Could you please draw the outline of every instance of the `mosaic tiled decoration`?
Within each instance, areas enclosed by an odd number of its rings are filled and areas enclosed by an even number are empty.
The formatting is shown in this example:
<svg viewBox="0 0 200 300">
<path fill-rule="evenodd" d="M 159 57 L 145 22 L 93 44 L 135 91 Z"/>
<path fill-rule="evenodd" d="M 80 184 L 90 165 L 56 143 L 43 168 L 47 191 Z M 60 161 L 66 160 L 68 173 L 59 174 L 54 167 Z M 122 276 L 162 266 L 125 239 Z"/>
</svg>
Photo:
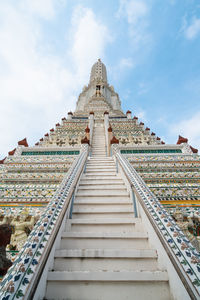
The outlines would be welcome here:
<svg viewBox="0 0 200 300">
<path fill-rule="evenodd" d="M 36 271 L 46 249 L 48 242 L 51 237 L 52 232 L 56 225 L 60 215 L 65 206 L 65 210 L 67 206 L 66 200 L 71 188 L 75 183 L 75 179 L 78 173 L 82 170 L 86 160 L 88 153 L 88 149 L 85 145 L 85 149 L 78 157 L 74 162 L 68 173 L 67 173 L 48 206 L 42 214 L 41 217 L 30 234 L 27 241 L 22 249 L 19 253 L 12 266 L 8 271 L 6 275 L 3 279 L 1 283 L 0 292 L 0 299 L 5 300 L 9 300 L 14 298 L 19 299 L 23 299 L 29 285 Z"/>
<path fill-rule="evenodd" d="M 127 146 L 134 145 L 152 145 L 161 144 L 161 141 L 159 137 L 158 140 L 154 133 L 152 135 L 149 130 L 150 129 L 146 130 L 143 123 L 138 124 L 137 118 L 135 119 L 114 120 L 112 118 L 110 121 L 110 126 L 112 127 L 112 131 L 115 137 L 119 140 L 119 144 L 122 145 L 129 145 Z"/>
<path fill-rule="evenodd" d="M 88 124 L 88 120 L 87 119 L 81 120 L 80 119 L 70 120 L 63 119 L 61 124 L 57 124 L 55 130 L 50 130 L 50 133 L 46 134 L 39 142 L 39 146 L 47 147 L 50 146 L 57 146 L 61 147 L 66 146 L 80 146 L 81 144 L 81 139 L 83 139 L 85 135 L 85 128 L 86 128 Z"/>
<path fill-rule="evenodd" d="M 151 215 L 151 219 L 156 225 L 168 245 L 170 245 L 171 250 L 179 261 L 182 266 L 182 270 L 195 287 L 200 297 L 200 256 L 197 252 L 195 248 L 189 241 L 185 236 L 177 225 L 175 221 L 167 212 L 159 202 L 159 201 L 147 186 L 143 180 L 138 174 L 131 164 L 129 163 L 127 159 L 117 152 L 116 155 L 127 175 L 131 181 L 133 185 L 135 190 L 138 194 L 146 208 Z"/>
<path fill-rule="evenodd" d="M 121 153 L 124 154 L 140 154 L 144 153 L 146 154 L 163 153 L 180 153 L 182 152 L 181 149 L 159 149 L 161 150 L 154 149 L 150 150 L 152 149 L 146 149 L 142 150 L 138 149 L 132 149 L 130 150 L 121 150 Z"/>
<path fill-rule="evenodd" d="M 25 155 L 29 156 L 36 155 L 77 155 L 81 152 L 77 151 L 63 151 L 59 150 L 61 151 L 22 151 L 21 155 Z"/>
</svg>

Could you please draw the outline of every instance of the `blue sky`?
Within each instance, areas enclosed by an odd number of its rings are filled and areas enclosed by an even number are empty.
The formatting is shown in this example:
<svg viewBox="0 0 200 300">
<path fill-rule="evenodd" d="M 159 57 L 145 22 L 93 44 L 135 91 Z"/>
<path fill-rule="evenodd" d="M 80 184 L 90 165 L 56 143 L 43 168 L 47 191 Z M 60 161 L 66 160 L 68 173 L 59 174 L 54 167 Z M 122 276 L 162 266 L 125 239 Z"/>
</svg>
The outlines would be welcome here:
<svg viewBox="0 0 200 300">
<path fill-rule="evenodd" d="M 71 110 L 74 110 L 77 98 L 84 85 L 88 83 L 91 66 L 99 57 L 106 64 L 109 83 L 114 86 L 120 97 L 124 111 L 129 109 L 153 131 L 167 143 L 176 143 L 179 134 L 188 138 L 190 143 L 193 147 L 200 148 L 200 2 L 195 0 L 112 0 L 108 1 L 92 0 L 9 0 L 0 2 L 0 95 L 1 113 L 0 122 L 1 142 L 0 153 L 1 159 L 17 145 L 17 141 L 27 137 L 29 145 L 33 145 Z"/>
</svg>

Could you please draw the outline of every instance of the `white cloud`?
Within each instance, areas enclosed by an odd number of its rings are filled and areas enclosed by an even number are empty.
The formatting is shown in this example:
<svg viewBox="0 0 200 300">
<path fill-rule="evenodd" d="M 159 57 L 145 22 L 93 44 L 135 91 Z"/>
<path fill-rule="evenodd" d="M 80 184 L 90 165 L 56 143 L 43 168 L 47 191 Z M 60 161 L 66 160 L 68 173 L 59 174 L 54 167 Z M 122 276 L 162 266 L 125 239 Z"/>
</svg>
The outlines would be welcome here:
<svg viewBox="0 0 200 300">
<path fill-rule="evenodd" d="M 79 73 L 80 78 L 88 76 L 88 72 L 92 64 L 99 58 L 103 58 L 104 54 L 104 50 L 107 43 L 111 42 L 112 40 L 111 36 L 106 26 L 99 21 L 96 17 L 94 13 L 91 9 L 82 7 L 83 6 L 77 6 L 74 12 L 72 17 L 73 23 L 73 27 L 71 33 L 71 42 L 73 45 L 71 49 L 71 57 L 75 62 L 75 66 Z"/>
<path fill-rule="evenodd" d="M 122 58 L 119 63 L 119 68 L 122 69 L 132 68 L 134 66 L 132 58 Z"/>
<path fill-rule="evenodd" d="M 120 5 L 118 13 L 119 17 L 121 15 L 125 15 L 127 18 L 129 24 L 131 24 L 136 25 L 138 21 L 142 18 L 147 15 L 148 9 L 146 4 L 144 1 L 134 0 L 121 0 L 120 3 Z"/>
<path fill-rule="evenodd" d="M 190 25 L 189 26 L 185 26 L 185 31 L 184 29 L 185 37 L 190 40 L 191 40 L 196 38 L 200 33 L 200 19 L 196 18 L 193 18 L 193 19 Z"/>
<path fill-rule="evenodd" d="M 28 12 L 29 13 L 36 15 L 37 15 L 40 17 L 48 20 L 54 18 L 56 13 L 56 8 L 62 5 L 62 6 L 65 5 L 66 1 L 67 0 L 21 0 L 20 4 L 21 8 Z"/>
<path fill-rule="evenodd" d="M 18 141 L 26 136 L 31 143 L 36 142 L 36 137 L 40 138 L 40 133 L 45 134 L 47 129 L 52 127 L 61 117 L 66 116 L 67 112 L 75 108 L 75 103 L 83 85 L 88 82 L 89 70 L 98 57 L 103 57 L 105 48 L 108 42 L 107 36 L 109 36 L 107 28 L 96 17 L 92 10 L 82 8 L 85 13 L 76 17 L 72 25 L 73 37 L 68 48 L 63 56 L 51 52 L 49 45 L 45 42 L 42 33 L 42 23 L 35 16 L 36 12 L 47 19 L 43 12 L 43 4 L 34 7 L 24 13 L 25 6 L 15 5 L 11 5 L 0 2 L 0 45 L 0 94 L 1 116 L 0 120 L 1 136 L 1 156 L 6 155 L 8 151 L 15 147 Z M 56 18 L 54 6 L 48 6 L 49 16 Z M 45 3 L 56 3 L 53 0 Z M 68 61 L 73 61 L 73 64 L 67 64 Z"/>
<path fill-rule="evenodd" d="M 150 40 L 149 39 L 149 33 L 147 32 L 148 22 L 149 7 L 149 3 L 146 2 L 142 0 L 120 0 L 120 5 L 117 13 L 117 17 L 120 18 L 126 18 L 127 21 L 129 25 L 129 33 L 136 47 L 137 46 L 138 46 L 145 43 Z"/>
<path fill-rule="evenodd" d="M 200 112 L 196 112 L 191 118 L 185 119 L 177 123 L 170 126 L 170 131 L 171 135 L 176 135 L 178 138 L 178 135 L 181 135 L 187 138 L 188 138 L 188 143 L 192 146 L 197 148 L 200 149 Z"/>
</svg>

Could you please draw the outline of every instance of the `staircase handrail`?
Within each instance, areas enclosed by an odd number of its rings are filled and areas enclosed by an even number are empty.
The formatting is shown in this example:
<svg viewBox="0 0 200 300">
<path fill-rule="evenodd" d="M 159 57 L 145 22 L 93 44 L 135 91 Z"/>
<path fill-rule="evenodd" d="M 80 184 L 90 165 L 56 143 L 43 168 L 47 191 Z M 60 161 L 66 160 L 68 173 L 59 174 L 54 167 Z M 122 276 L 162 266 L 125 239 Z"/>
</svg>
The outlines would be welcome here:
<svg viewBox="0 0 200 300">
<path fill-rule="evenodd" d="M 90 135 L 90 145 L 92 145 L 93 136 L 94 124 L 94 115 L 92 114 L 90 114 L 89 121 Z"/>
<path fill-rule="evenodd" d="M 0 286 L 0 300 L 27 299 L 32 299 L 29 293 L 33 291 L 33 287 L 35 283 L 40 277 L 46 261 L 50 252 L 68 207 L 69 207 L 71 197 L 75 187 L 84 168 L 88 154 L 88 145 L 82 145 L 83 149 L 72 165 L 56 191 L 50 202 L 38 221 L 35 225 L 23 247 L 19 253 L 13 264 L 3 279 Z"/>
<path fill-rule="evenodd" d="M 113 146 L 112 149 L 115 156 L 123 171 L 127 176 L 135 191 L 138 196 L 137 198 L 145 212 L 158 237 L 176 270 L 182 282 L 192 299 L 200 299 L 200 255 L 180 229 L 174 220 L 165 209 L 154 194 L 153 194 L 144 181 L 125 157 L 121 154 L 116 146 Z"/>
<path fill-rule="evenodd" d="M 108 114 L 104 114 L 104 126 L 105 134 L 106 150 L 107 156 L 110 156 L 109 149 L 109 142 L 108 133 L 109 123 L 109 119 Z"/>
</svg>

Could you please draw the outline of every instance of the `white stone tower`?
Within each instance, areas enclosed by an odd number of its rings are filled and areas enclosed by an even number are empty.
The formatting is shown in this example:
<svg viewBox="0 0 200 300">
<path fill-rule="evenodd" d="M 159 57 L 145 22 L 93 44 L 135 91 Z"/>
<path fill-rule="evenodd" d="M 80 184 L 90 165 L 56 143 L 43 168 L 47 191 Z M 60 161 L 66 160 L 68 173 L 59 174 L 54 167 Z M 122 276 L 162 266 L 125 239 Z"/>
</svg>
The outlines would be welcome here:
<svg viewBox="0 0 200 300">
<path fill-rule="evenodd" d="M 90 77 L 89 85 L 84 87 L 82 93 L 79 95 L 75 112 L 75 115 L 88 115 L 89 112 L 93 111 L 96 118 L 104 118 L 104 111 L 108 111 L 111 116 L 124 116 L 121 107 L 121 103 L 118 94 L 115 92 L 113 87 L 108 84 L 107 79 L 107 73 L 105 65 L 104 65 L 99 58 L 98 60 L 92 67 Z"/>
</svg>

